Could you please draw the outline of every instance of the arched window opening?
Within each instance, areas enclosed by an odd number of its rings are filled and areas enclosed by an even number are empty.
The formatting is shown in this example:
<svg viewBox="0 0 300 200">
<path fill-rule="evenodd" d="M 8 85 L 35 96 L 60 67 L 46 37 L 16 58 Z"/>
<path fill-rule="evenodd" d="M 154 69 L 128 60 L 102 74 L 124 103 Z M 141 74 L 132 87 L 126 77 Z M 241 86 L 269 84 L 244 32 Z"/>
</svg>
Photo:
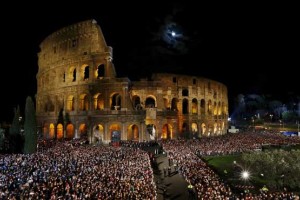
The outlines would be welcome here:
<svg viewBox="0 0 300 200">
<path fill-rule="evenodd" d="M 104 108 L 104 100 L 101 95 L 101 94 L 97 93 L 99 94 L 96 94 L 94 97 L 94 109 L 97 110 L 103 110 Z"/>
<path fill-rule="evenodd" d="M 156 104 L 155 103 L 155 99 L 152 97 L 147 97 L 146 102 L 145 100 L 145 104 L 146 108 L 154 108 Z"/>
<path fill-rule="evenodd" d="M 217 113 L 217 104 L 218 103 L 214 102 L 213 111 L 213 113 L 216 117 Z"/>
<path fill-rule="evenodd" d="M 84 80 L 88 80 L 89 78 L 89 66 L 86 66 L 84 69 Z"/>
<path fill-rule="evenodd" d="M 75 82 L 76 80 L 76 76 L 77 72 L 76 71 L 76 67 L 73 71 L 73 77 L 72 82 Z"/>
<path fill-rule="evenodd" d="M 177 107 L 178 101 L 178 99 L 177 98 L 173 98 L 171 104 L 171 110 L 176 111 L 178 111 L 178 105 Z"/>
<path fill-rule="evenodd" d="M 83 111 L 89 110 L 89 106 L 88 97 L 86 94 L 82 94 L 80 97 L 80 105 L 79 109 Z"/>
<path fill-rule="evenodd" d="M 200 113 L 201 111 L 201 114 L 203 114 L 205 113 L 205 100 L 203 99 L 201 99 L 200 105 L 201 109 Z"/>
<path fill-rule="evenodd" d="M 198 103 L 197 99 L 193 99 L 192 102 L 192 114 L 197 114 L 198 112 Z"/>
<path fill-rule="evenodd" d="M 97 67 L 96 75 L 97 79 L 102 79 L 104 76 L 104 66 L 105 68 L 104 64 L 102 64 Z"/>
<path fill-rule="evenodd" d="M 111 110 L 121 110 L 121 96 L 117 93 L 112 96 L 111 105 Z"/>
<path fill-rule="evenodd" d="M 187 99 L 183 99 L 182 104 L 182 113 L 184 114 L 188 114 L 188 100 Z"/>
<path fill-rule="evenodd" d="M 74 97 L 73 96 L 69 96 L 67 100 L 67 110 L 70 111 L 74 111 Z"/>
<path fill-rule="evenodd" d="M 188 89 L 183 89 L 182 92 L 182 96 L 189 96 L 189 92 Z"/>
<path fill-rule="evenodd" d="M 207 105 L 208 109 L 208 114 L 212 114 L 212 103 L 210 99 L 208 102 L 208 107 Z"/>
<path fill-rule="evenodd" d="M 66 75 L 65 71 L 63 74 L 63 82 L 67 81 L 65 80 L 66 76 Z"/>
<path fill-rule="evenodd" d="M 136 110 L 141 110 L 142 108 L 141 102 L 140 101 L 140 97 L 136 95 L 134 96 L 133 97 L 133 105 Z"/>
</svg>

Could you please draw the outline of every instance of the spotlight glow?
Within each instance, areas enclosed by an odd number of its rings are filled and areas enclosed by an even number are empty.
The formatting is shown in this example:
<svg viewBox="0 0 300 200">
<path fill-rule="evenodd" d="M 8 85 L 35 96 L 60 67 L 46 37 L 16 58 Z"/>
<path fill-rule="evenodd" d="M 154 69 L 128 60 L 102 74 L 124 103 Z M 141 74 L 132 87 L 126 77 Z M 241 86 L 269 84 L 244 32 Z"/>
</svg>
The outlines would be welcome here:
<svg viewBox="0 0 300 200">
<path fill-rule="evenodd" d="M 242 179 L 244 180 L 248 180 L 250 177 L 250 173 L 247 171 L 242 171 L 241 176 Z"/>
</svg>

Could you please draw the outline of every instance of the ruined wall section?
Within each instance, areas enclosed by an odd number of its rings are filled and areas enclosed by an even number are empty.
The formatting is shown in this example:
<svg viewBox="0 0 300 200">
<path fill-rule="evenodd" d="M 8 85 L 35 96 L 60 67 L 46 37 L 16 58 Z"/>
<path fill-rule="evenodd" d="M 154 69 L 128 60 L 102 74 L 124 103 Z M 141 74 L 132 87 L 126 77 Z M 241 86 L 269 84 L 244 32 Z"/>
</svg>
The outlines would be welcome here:
<svg viewBox="0 0 300 200">
<path fill-rule="evenodd" d="M 108 79 L 115 78 L 116 74 L 114 66 L 112 62 L 112 48 L 107 45 L 100 27 L 95 20 L 89 20 L 68 26 L 57 31 L 47 37 L 40 45 L 40 51 L 38 54 L 38 61 L 39 69 L 37 75 L 37 82 L 38 86 L 37 97 L 37 113 L 43 112 L 43 110 L 51 111 L 51 112 L 59 110 L 61 106 L 60 99 L 56 105 L 58 95 L 61 100 L 62 97 L 71 92 L 75 96 L 82 94 L 89 94 L 90 85 L 98 82 L 102 79 Z M 99 70 L 104 70 L 103 75 L 99 76 Z M 49 109 L 45 109 L 48 105 Z"/>
</svg>

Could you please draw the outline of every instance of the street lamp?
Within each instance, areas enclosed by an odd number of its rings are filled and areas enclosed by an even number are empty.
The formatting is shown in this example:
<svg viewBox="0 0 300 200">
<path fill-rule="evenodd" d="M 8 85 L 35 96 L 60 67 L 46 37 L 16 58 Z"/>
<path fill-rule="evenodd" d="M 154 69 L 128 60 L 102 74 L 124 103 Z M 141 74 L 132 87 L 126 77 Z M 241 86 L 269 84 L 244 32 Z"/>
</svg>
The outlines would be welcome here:
<svg viewBox="0 0 300 200">
<path fill-rule="evenodd" d="M 245 170 L 241 172 L 241 178 L 246 181 L 250 178 L 250 175 L 249 171 Z"/>
</svg>

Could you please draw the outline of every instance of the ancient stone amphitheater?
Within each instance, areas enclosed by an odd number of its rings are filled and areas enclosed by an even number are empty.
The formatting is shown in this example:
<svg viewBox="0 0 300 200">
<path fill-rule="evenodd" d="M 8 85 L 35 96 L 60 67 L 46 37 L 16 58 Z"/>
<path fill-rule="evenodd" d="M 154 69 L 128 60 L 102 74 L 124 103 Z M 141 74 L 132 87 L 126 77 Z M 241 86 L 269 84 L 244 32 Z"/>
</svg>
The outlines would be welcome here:
<svg viewBox="0 0 300 200">
<path fill-rule="evenodd" d="M 228 107 L 227 87 L 219 82 L 201 77 L 176 74 L 162 73 L 153 74 L 151 79 L 142 79 L 138 81 L 132 81 L 126 77 L 117 77 L 114 65 L 112 48 L 107 45 L 100 27 L 95 20 L 87 20 L 63 28 L 48 36 L 40 45 L 40 51 L 38 55 L 38 62 L 36 108 L 38 125 L 42 134 L 46 138 L 75 138 L 86 137 L 92 143 L 99 139 L 105 143 L 117 140 L 127 140 L 144 141 L 160 139 L 193 138 L 225 134 L 227 129 Z"/>
</svg>

